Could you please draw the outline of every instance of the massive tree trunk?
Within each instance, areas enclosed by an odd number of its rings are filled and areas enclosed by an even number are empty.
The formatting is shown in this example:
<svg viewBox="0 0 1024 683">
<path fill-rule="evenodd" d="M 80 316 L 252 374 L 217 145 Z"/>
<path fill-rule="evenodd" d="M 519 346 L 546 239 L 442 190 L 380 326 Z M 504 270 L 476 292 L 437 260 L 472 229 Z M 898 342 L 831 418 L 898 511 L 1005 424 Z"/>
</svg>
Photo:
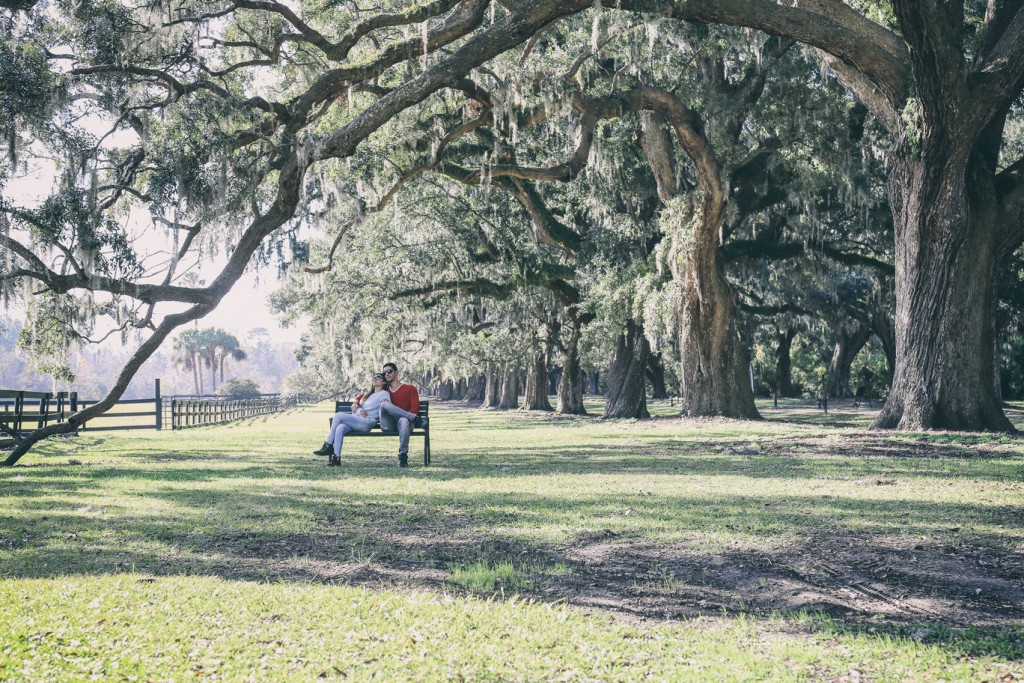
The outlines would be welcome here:
<svg viewBox="0 0 1024 683">
<path fill-rule="evenodd" d="M 840 326 L 837 332 L 837 338 L 826 378 L 825 396 L 829 398 L 848 398 L 852 396 L 850 385 L 850 378 L 852 362 L 870 338 L 871 330 L 867 325 L 859 324 L 851 331 Z"/>
<path fill-rule="evenodd" d="M 502 370 L 501 377 L 500 400 L 497 406 L 498 410 L 513 410 L 519 408 L 519 380 L 518 369 L 514 363 L 510 363 Z"/>
<path fill-rule="evenodd" d="M 647 366 L 647 374 L 651 384 L 651 395 L 652 399 L 665 399 L 669 398 L 666 383 L 665 372 L 665 368 L 660 354 L 651 353 L 648 357 Z"/>
<path fill-rule="evenodd" d="M 467 391 L 464 400 L 468 403 L 479 403 L 483 401 L 486 385 L 486 377 L 483 375 L 475 375 L 467 381 Z"/>
<path fill-rule="evenodd" d="M 481 408 L 496 408 L 499 404 L 501 399 L 500 395 L 501 387 L 501 376 L 493 361 L 487 361 L 484 382 L 484 396 Z"/>
<path fill-rule="evenodd" d="M 792 342 L 796 335 L 796 331 L 790 328 L 783 331 L 778 332 L 776 336 L 776 382 L 775 393 L 776 397 L 791 398 L 795 396 L 795 391 L 792 382 L 792 363 L 791 356 Z"/>
<path fill-rule="evenodd" d="M 682 414 L 690 416 L 722 416 L 745 419 L 760 419 L 750 385 L 746 350 L 740 342 L 736 326 L 737 294 L 723 276 L 717 255 L 719 229 L 723 221 L 724 197 L 718 203 L 704 198 L 702 205 L 678 217 L 673 238 L 673 253 L 671 261 L 675 281 L 680 286 L 681 300 L 678 312 L 681 371 Z"/>
<path fill-rule="evenodd" d="M 454 382 L 450 379 L 445 379 L 438 385 L 436 393 L 436 399 L 440 401 L 446 401 L 454 399 Z"/>
<path fill-rule="evenodd" d="M 583 402 L 584 374 L 579 358 L 578 347 L 580 335 L 579 325 L 574 325 L 572 334 L 566 346 L 563 361 L 563 368 L 558 389 L 556 413 L 564 414 L 587 415 Z"/>
<path fill-rule="evenodd" d="M 911 150 L 906 138 L 890 155 L 889 196 L 896 219 L 896 371 L 888 399 L 874 426 L 910 430 L 937 429 L 1013 431 L 994 389 L 992 324 L 994 291 L 993 278 L 998 244 L 997 201 L 992 172 L 981 165 L 977 152 L 944 138 L 922 141 L 920 150 Z"/>
<path fill-rule="evenodd" d="M 597 369 L 586 374 L 587 393 L 591 395 L 601 395 L 600 382 L 600 373 Z"/>
<path fill-rule="evenodd" d="M 548 392 L 547 355 L 543 349 L 535 348 L 530 357 L 530 363 L 527 369 L 526 383 L 524 393 L 523 410 L 530 410 L 551 411 L 552 407 L 548 398 Z"/>
<path fill-rule="evenodd" d="M 749 380 L 746 350 L 740 342 L 736 324 L 737 294 L 723 275 L 718 253 L 729 195 L 722 166 L 704 131 L 704 122 L 673 95 L 662 91 L 646 91 L 645 108 L 659 114 L 645 113 L 641 118 L 643 133 L 641 142 L 657 183 L 659 196 L 664 203 L 661 218 L 671 242 L 670 265 L 680 301 L 677 311 L 681 363 L 680 376 L 683 414 L 693 416 L 722 416 L 747 419 L 759 419 Z M 674 158 L 669 138 L 661 117 L 672 127 L 678 142 L 696 168 L 698 187 L 684 192 L 674 168 Z"/>
<path fill-rule="evenodd" d="M 607 387 L 604 417 L 611 418 L 645 418 L 650 417 L 646 404 L 645 373 L 650 353 L 650 348 L 646 338 L 634 321 L 630 319 L 627 323 L 625 331 L 618 335 L 611 363 L 607 372 Z"/>
</svg>

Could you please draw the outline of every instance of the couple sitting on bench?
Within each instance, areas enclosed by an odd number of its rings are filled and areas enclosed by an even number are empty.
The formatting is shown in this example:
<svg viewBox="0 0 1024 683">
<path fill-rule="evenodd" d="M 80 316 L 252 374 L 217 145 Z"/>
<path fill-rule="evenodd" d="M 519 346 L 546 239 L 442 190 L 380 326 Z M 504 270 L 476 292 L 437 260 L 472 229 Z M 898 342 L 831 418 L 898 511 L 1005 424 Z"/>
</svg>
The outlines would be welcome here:
<svg viewBox="0 0 1024 683">
<path fill-rule="evenodd" d="M 418 416 L 420 408 L 419 395 L 414 385 L 401 383 L 397 366 L 393 363 L 386 363 L 383 367 L 383 372 L 374 374 L 371 387 L 364 393 L 359 395 L 353 403 L 351 413 L 338 412 L 333 417 L 327 439 L 314 455 L 329 455 L 328 466 L 339 466 L 344 436 L 351 433 L 368 435 L 374 427 L 379 426 L 383 432 L 396 433 L 399 437 L 398 465 L 407 468 L 410 435 L 413 427 L 426 427 L 426 418 Z"/>
</svg>

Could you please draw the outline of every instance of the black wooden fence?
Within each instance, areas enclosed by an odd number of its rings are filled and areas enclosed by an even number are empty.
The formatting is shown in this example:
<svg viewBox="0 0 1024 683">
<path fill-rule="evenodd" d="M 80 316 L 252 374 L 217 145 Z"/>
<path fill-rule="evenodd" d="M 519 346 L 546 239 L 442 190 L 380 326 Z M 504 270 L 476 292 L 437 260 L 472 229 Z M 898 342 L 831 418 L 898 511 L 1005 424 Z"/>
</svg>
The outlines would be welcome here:
<svg viewBox="0 0 1024 683">
<path fill-rule="evenodd" d="M 294 403 L 275 394 L 271 394 L 249 399 L 224 399 L 215 397 L 189 398 L 174 397 L 165 401 L 166 417 L 171 429 L 179 429 L 223 423 L 278 412 L 294 405 Z"/>
<path fill-rule="evenodd" d="M 91 431 L 180 429 L 228 422 L 282 411 L 296 405 L 297 397 L 282 397 L 278 394 L 262 394 L 257 398 L 241 400 L 215 396 L 161 396 L 160 379 L 154 380 L 154 396 L 150 398 L 120 400 L 108 411 L 91 419 L 79 427 L 79 431 Z M 0 432 L 18 441 L 30 432 L 54 422 L 63 422 L 73 413 L 96 404 L 98 400 L 79 399 L 76 392 L 47 393 L 0 389 Z"/>
<path fill-rule="evenodd" d="M 92 419 L 79 427 L 79 431 L 118 431 L 127 430 L 154 429 L 159 430 L 163 428 L 163 417 L 161 409 L 161 398 L 160 379 L 154 379 L 154 396 L 150 398 L 120 400 L 108 411 Z M 78 400 L 79 409 L 83 409 L 96 404 L 99 400 Z"/>
<path fill-rule="evenodd" d="M 0 432 L 16 440 L 23 438 L 27 433 L 44 427 L 52 422 L 62 422 L 68 414 L 78 409 L 76 392 L 64 392 L 50 393 L 0 389 Z"/>
</svg>

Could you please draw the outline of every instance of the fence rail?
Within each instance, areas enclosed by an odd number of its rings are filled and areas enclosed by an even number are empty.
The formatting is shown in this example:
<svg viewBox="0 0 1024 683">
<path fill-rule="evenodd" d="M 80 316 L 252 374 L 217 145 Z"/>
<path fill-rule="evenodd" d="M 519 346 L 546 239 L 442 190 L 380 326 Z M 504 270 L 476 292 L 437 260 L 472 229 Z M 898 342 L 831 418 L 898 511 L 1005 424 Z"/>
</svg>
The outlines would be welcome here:
<svg viewBox="0 0 1024 683">
<path fill-rule="evenodd" d="M 94 417 L 78 429 L 86 431 L 111 431 L 149 429 L 162 429 L 161 412 L 159 408 L 161 401 L 160 396 L 152 398 L 138 399 L 129 399 L 118 401 L 109 411 Z M 121 406 L 143 406 L 144 404 L 152 407 L 147 410 L 122 410 Z M 81 400 L 78 405 L 83 409 L 96 404 L 98 400 Z M 149 418 L 145 420 L 133 420 L 129 423 L 124 422 L 125 418 Z M 120 424 L 112 424 L 115 420 Z"/>
<path fill-rule="evenodd" d="M 76 392 L 64 392 L 50 393 L 0 389 L 0 433 L 19 441 L 29 432 L 45 427 L 51 422 L 63 422 L 67 414 L 78 409 Z M 34 425 L 33 429 L 26 429 L 25 424 Z"/>
<path fill-rule="evenodd" d="M 172 398 L 169 402 L 169 421 L 172 429 L 179 429 L 216 424 L 278 412 L 289 406 L 277 395 L 266 395 L 259 398 L 234 400 L 226 399 L 187 399 Z"/>
<path fill-rule="evenodd" d="M 179 429 L 223 423 L 278 412 L 295 406 L 298 399 L 294 396 L 282 397 L 278 394 L 262 394 L 256 399 L 234 399 L 216 396 L 161 396 L 160 379 L 155 379 L 153 398 L 127 399 L 119 401 L 108 411 L 92 418 L 78 427 L 79 431 L 106 431 Z M 76 392 L 50 393 L 0 389 L 0 436 L 7 436 L 16 443 L 32 432 L 55 422 L 64 422 L 72 414 L 97 404 L 99 400 L 79 399 Z"/>
</svg>

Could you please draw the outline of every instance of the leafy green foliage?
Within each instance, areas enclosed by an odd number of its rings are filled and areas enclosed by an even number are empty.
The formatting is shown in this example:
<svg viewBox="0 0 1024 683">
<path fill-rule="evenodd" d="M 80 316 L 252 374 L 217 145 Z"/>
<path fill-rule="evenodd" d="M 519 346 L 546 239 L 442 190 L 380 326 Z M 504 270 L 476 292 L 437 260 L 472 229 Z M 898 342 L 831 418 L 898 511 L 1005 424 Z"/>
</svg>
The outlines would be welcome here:
<svg viewBox="0 0 1024 683">
<path fill-rule="evenodd" d="M 37 44 L 11 37 L 6 37 L 0 44 L 0 83 L 4 84 L 0 92 L 0 130 L 5 130 L 8 156 L 12 162 L 17 161 L 19 131 L 26 127 L 36 130 L 45 119 L 49 107 L 54 78 L 48 67 L 45 55 Z"/>
<path fill-rule="evenodd" d="M 19 333 L 17 347 L 28 355 L 31 370 L 52 375 L 59 381 L 72 382 L 75 378 L 66 361 L 70 340 L 66 333 L 65 321 L 69 317 L 75 317 L 75 312 L 68 298 L 44 295 L 34 301 L 27 311 L 26 323 Z"/>
<path fill-rule="evenodd" d="M 223 382 L 217 389 L 217 394 L 233 399 L 247 399 L 260 397 L 260 388 L 256 381 L 248 378 L 232 378 Z"/>
</svg>

